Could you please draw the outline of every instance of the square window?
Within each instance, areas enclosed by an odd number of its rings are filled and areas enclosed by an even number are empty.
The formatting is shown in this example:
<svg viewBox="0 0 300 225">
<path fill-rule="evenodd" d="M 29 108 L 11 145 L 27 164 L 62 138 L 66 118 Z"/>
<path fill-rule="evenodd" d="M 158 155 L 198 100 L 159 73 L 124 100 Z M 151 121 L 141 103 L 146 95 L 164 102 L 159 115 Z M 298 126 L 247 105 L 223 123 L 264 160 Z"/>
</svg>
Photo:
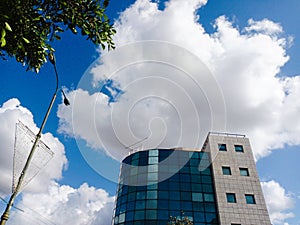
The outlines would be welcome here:
<svg viewBox="0 0 300 225">
<path fill-rule="evenodd" d="M 156 181 L 158 178 L 158 173 L 148 173 L 148 181 Z"/>
<path fill-rule="evenodd" d="M 231 175 L 231 171 L 230 167 L 223 166 L 222 169 L 223 175 Z"/>
<path fill-rule="evenodd" d="M 243 147 L 242 145 L 234 145 L 236 153 L 237 152 L 244 152 Z"/>
<path fill-rule="evenodd" d="M 213 194 L 205 193 L 204 194 L 204 201 L 209 202 L 214 202 L 214 195 Z"/>
<path fill-rule="evenodd" d="M 176 210 L 181 209 L 180 205 L 180 201 L 169 201 L 169 209 L 172 210 Z"/>
<path fill-rule="evenodd" d="M 158 164 L 158 157 L 156 156 L 152 157 L 149 157 L 148 160 L 148 164 L 150 165 L 154 164 Z"/>
<path fill-rule="evenodd" d="M 157 191 L 147 191 L 147 199 L 157 199 Z"/>
<path fill-rule="evenodd" d="M 250 194 L 245 194 L 246 203 L 249 204 L 256 204 L 255 200 L 254 195 Z"/>
<path fill-rule="evenodd" d="M 226 193 L 227 202 L 232 203 L 236 203 L 236 197 L 234 193 Z"/>
<path fill-rule="evenodd" d="M 169 199 L 169 192 L 167 191 L 159 191 L 158 195 L 159 197 L 157 198 L 162 199 Z"/>
<path fill-rule="evenodd" d="M 125 213 L 123 213 L 119 215 L 119 222 L 121 223 L 125 222 Z"/>
<path fill-rule="evenodd" d="M 150 150 L 149 152 L 149 156 L 158 156 L 159 155 L 159 151 L 156 149 L 154 150 Z"/>
<path fill-rule="evenodd" d="M 192 199 L 191 193 L 189 192 L 180 192 L 181 197 L 180 195 L 181 199 L 182 200 L 191 201 Z"/>
<path fill-rule="evenodd" d="M 135 211 L 135 215 L 134 216 L 135 220 L 143 220 L 145 217 L 145 211 Z"/>
<path fill-rule="evenodd" d="M 240 175 L 243 176 L 249 176 L 249 173 L 248 168 L 239 168 L 240 172 Z"/>
<path fill-rule="evenodd" d="M 196 201 L 201 202 L 203 201 L 203 197 L 202 193 L 192 193 L 192 201 Z"/>
<path fill-rule="evenodd" d="M 146 208 L 149 209 L 153 209 L 157 208 L 157 200 L 147 200 L 146 204 Z"/>
<path fill-rule="evenodd" d="M 157 210 L 147 210 L 146 213 L 146 219 L 149 220 L 153 220 L 157 219 Z"/>
<path fill-rule="evenodd" d="M 145 201 L 136 201 L 135 206 L 135 208 L 136 210 L 141 209 L 145 209 Z"/>
<path fill-rule="evenodd" d="M 219 151 L 227 151 L 226 144 L 218 144 L 218 147 Z"/>
<path fill-rule="evenodd" d="M 157 172 L 158 170 L 158 164 L 153 164 L 155 165 L 148 165 L 148 172 Z"/>
<path fill-rule="evenodd" d="M 126 222 L 129 221 L 133 221 L 134 217 L 134 212 L 126 212 L 126 217 L 125 215 L 126 221 Z"/>
</svg>

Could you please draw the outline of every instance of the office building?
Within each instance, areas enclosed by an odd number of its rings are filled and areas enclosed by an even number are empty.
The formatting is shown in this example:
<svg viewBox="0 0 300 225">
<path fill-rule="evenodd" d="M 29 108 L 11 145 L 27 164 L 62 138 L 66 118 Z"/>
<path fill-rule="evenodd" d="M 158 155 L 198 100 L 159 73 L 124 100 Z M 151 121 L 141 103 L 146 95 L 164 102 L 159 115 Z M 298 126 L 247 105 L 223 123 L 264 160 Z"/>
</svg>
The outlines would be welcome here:
<svg viewBox="0 0 300 225">
<path fill-rule="evenodd" d="M 164 225 L 168 224 L 170 217 L 186 218 L 195 225 L 206 225 L 210 224 L 217 225 L 253 225 L 271 225 L 256 169 L 255 163 L 249 141 L 244 135 L 217 133 L 209 133 L 203 147 L 199 149 L 176 148 L 172 149 L 153 149 L 133 152 L 123 160 L 120 173 L 116 202 L 112 224 L 121 225 Z"/>
</svg>

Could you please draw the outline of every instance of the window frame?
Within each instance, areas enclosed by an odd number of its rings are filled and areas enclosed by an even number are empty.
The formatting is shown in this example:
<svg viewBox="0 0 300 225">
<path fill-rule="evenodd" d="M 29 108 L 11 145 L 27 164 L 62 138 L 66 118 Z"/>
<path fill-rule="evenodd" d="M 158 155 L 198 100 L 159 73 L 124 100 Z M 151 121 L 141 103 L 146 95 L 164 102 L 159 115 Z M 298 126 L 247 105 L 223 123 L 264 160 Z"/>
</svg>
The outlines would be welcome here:
<svg viewBox="0 0 300 225">
<path fill-rule="evenodd" d="M 226 144 L 222 143 L 218 143 L 218 150 L 221 151 L 227 151 L 227 147 Z M 223 149 L 223 147 L 224 147 L 224 148 Z"/>
<path fill-rule="evenodd" d="M 236 198 L 236 194 L 234 193 L 226 193 L 227 204 L 228 203 L 237 203 Z M 233 201 L 231 201 L 230 197 L 233 197 Z"/>
<path fill-rule="evenodd" d="M 234 144 L 235 152 L 244 152 L 244 148 L 243 145 L 237 144 L 235 146 Z M 240 149 L 241 149 L 241 150 L 240 151 Z"/>
<path fill-rule="evenodd" d="M 250 176 L 249 169 L 247 168 L 239 168 L 240 173 L 240 177 L 241 176 L 249 177 Z M 246 172 L 245 174 L 241 173 L 243 172 L 241 171 Z"/>
<path fill-rule="evenodd" d="M 247 204 L 256 204 L 256 202 L 254 194 L 245 194 L 246 205 Z M 247 197 L 251 197 L 252 198 L 247 198 Z"/>
<path fill-rule="evenodd" d="M 228 175 L 232 175 L 231 170 L 232 169 L 228 166 L 222 166 L 222 174 L 228 176 Z M 229 172 L 229 173 L 226 172 L 230 171 Z"/>
</svg>

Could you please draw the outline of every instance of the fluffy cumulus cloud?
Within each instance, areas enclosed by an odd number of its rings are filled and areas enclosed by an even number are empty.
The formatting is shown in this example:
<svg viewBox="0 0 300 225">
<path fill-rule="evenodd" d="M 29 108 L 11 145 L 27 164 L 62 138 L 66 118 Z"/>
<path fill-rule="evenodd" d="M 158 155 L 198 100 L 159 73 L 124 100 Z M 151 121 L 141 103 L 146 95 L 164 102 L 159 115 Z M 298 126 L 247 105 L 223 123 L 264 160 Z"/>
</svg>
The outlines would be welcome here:
<svg viewBox="0 0 300 225">
<path fill-rule="evenodd" d="M 267 205 L 271 220 L 273 224 L 283 224 L 285 219 L 294 217 L 295 215 L 291 212 L 290 211 L 291 207 L 292 209 L 294 204 L 294 199 L 288 194 L 287 194 L 285 190 L 280 184 L 273 180 L 270 181 L 261 183 L 263 191 Z"/>
<path fill-rule="evenodd" d="M 9 224 L 79 224 L 98 224 L 107 225 L 111 223 L 111 215 L 113 207 L 113 197 L 109 197 L 107 192 L 101 189 L 96 189 L 85 184 L 83 184 L 77 189 L 64 185 L 60 186 L 56 181 L 62 177 L 62 173 L 67 164 L 64 146 L 59 140 L 50 133 L 46 133 L 42 135 L 42 140 L 54 153 L 52 158 L 29 183 L 22 190 L 23 192 L 21 198 L 16 202 L 16 207 L 22 210 L 13 210 L 14 215 L 9 219 Z M 0 121 L 1 125 L 0 130 L 0 194 L 3 199 L 11 193 L 13 172 L 13 164 L 16 124 L 19 120 L 30 129 L 35 135 L 38 131 L 38 128 L 34 122 L 33 114 L 28 109 L 21 105 L 20 101 L 14 98 L 4 102 L 0 108 Z M 22 149 L 30 149 L 32 142 L 27 143 L 28 137 L 21 132 L 16 140 Z M 24 165 L 25 156 L 20 156 L 23 151 L 19 151 L 15 163 Z M 33 156 L 32 165 L 39 165 Z M 39 155 L 40 149 L 36 149 L 35 155 Z M 33 171 L 31 165 L 28 170 L 28 174 Z M 42 155 L 43 158 L 39 158 L 41 161 L 46 155 Z"/>
<path fill-rule="evenodd" d="M 300 112 L 299 92 L 300 88 L 299 77 L 279 76 L 280 69 L 290 59 L 286 54 L 289 37 L 285 37 L 281 25 L 266 19 L 257 22 L 249 18 L 248 25 L 240 30 L 224 16 L 217 17 L 214 24 L 215 32 L 208 34 L 201 24 L 201 16 L 194 14 L 206 1 L 195 0 L 183 1 L 172 0 L 166 3 L 163 10 L 159 9 L 157 3 L 146 0 L 138 0 L 121 14 L 115 25 L 117 32 L 115 39 L 117 50 L 102 56 L 91 68 L 88 75 L 93 76 L 81 82 L 80 89 L 72 91 L 69 95 L 76 96 L 75 103 L 72 110 L 60 107 L 58 113 L 60 120 L 60 131 L 86 141 L 89 146 L 106 151 L 107 154 L 119 159 L 127 153 L 125 148 L 144 139 L 142 147 L 171 147 L 179 145 L 189 147 L 200 147 L 207 132 L 213 130 L 247 134 L 251 139 L 256 159 L 268 155 L 273 150 L 287 145 L 300 145 L 300 122 L 296 112 Z M 200 73 L 195 73 L 202 62 L 212 74 L 203 73 L 213 78 L 222 96 L 219 108 L 214 106 L 217 102 L 213 93 L 208 90 L 212 84 L 202 80 Z M 198 139 L 190 146 L 191 140 L 182 138 L 188 131 L 183 128 L 187 124 L 191 124 L 194 120 L 194 129 L 199 128 Z M 108 87 L 104 93 L 103 88 L 108 79 L 123 92 L 110 92 Z M 191 64 L 189 55 L 183 52 L 188 52 L 199 59 L 199 63 Z M 176 46 L 171 50 L 162 44 Z M 190 106 L 181 110 L 182 105 Z M 215 126 L 216 121 L 220 121 L 219 126 Z M 89 103 L 81 107 L 82 102 Z M 152 41 L 157 41 L 157 47 Z"/>
<path fill-rule="evenodd" d="M 111 221 L 114 202 L 114 197 L 109 197 L 107 192 L 103 190 L 88 186 L 88 184 L 84 183 L 77 189 L 71 187 L 66 185 L 61 186 L 54 182 L 48 187 L 48 192 L 36 194 L 28 193 L 23 195 L 22 201 L 18 203 L 18 207 L 24 211 L 22 212 L 16 211 L 12 217 L 12 224 L 54 224 L 61 225 L 65 224 L 88 225 L 92 225 L 96 224 L 103 225 L 109 225 Z"/>
<path fill-rule="evenodd" d="M 2 104 L 0 111 L 0 119 L 1 123 L 0 132 L 0 155 L 1 153 L 0 164 L 1 168 L 0 173 L 0 181 L 1 179 L 0 190 L 1 194 L 9 194 L 11 191 L 13 172 L 13 165 L 15 137 L 16 123 L 20 121 L 36 134 L 38 132 L 38 128 L 34 122 L 33 115 L 28 109 L 22 106 L 18 99 L 11 99 Z M 25 187 L 24 191 L 35 192 L 44 191 L 53 179 L 60 179 L 62 176 L 62 172 L 67 163 L 67 161 L 63 144 L 55 137 L 50 132 L 42 135 L 42 139 L 46 144 L 54 153 L 53 157 L 31 182 Z M 30 142 L 26 145 L 20 145 L 20 147 L 24 149 L 18 149 L 18 154 L 15 158 L 15 164 L 19 164 L 24 165 L 26 157 L 17 157 L 25 148 L 28 150 L 32 147 Z M 27 142 L 28 138 L 22 132 L 18 134 L 16 141 L 21 144 Z M 27 171 L 31 172 L 31 166 Z"/>
</svg>

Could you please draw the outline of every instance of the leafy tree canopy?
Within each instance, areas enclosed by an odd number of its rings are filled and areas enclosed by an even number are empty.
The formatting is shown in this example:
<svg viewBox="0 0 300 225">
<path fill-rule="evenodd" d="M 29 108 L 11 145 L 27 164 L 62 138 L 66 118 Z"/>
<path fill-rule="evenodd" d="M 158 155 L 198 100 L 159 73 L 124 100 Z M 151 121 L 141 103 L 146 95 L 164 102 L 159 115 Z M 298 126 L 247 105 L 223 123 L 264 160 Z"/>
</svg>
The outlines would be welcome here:
<svg viewBox="0 0 300 225">
<path fill-rule="evenodd" d="M 70 30 L 74 34 L 80 33 L 95 44 L 101 45 L 103 49 L 107 46 L 109 50 L 115 47 L 112 38 L 116 31 L 111 24 L 105 13 L 106 8 L 109 0 L 105 0 L 101 1 L 97 0 L 1 0 L 0 5 L 0 56 L 3 60 L 7 57 L 15 57 L 17 61 L 27 66 L 27 70 L 38 72 L 42 65 L 47 62 L 47 57 L 50 53 L 55 51 L 52 46 L 54 40 L 61 40 L 60 34 L 66 30 Z"/>
</svg>

